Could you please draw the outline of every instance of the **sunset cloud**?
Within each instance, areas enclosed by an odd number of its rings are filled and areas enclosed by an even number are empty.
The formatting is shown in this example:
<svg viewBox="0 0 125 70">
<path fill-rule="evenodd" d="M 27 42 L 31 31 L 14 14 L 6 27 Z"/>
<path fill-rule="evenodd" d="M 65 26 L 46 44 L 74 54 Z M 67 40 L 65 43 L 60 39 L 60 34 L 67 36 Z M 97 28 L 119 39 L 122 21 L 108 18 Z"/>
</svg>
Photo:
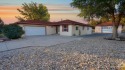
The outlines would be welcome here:
<svg viewBox="0 0 125 70">
<path fill-rule="evenodd" d="M 15 19 L 15 16 L 19 15 L 19 13 L 16 9 L 20 7 L 18 6 L 0 6 L 0 17 L 5 19 L 2 20 L 8 19 L 12 18 L 10 19 Z M 5 22 L 6 22 L 6 21 L 5 20 Z"/>
<path fill-rule="evenodd" d="M 20 6 L 0 6 L 0 11 L 3 10 L 17 10 L 15 9 L 20 8 Z"/>
<path fill-rule="evenodd" d="M 79 10 L 74 8 L 72 8 L 68 5 L 60 5 L 54 4 L 56 5 L 50 4 L 49 5 L 47 4 L 44 5 L 47 6 L 49 12 L 51 17 L 50 16 L 51 19 L 49 20 L 54 21 L 58 21 L 62 19 L 69 19 L 74 20 L 81 21 L 81 17 L 80 19 L 77 15 L 79 12 Z M 21 8 L 21 4 L 20 6 L 14 5 L 16 6 L 0 6 L 0 17 L 7 23 L 11 22 L 15 22 L 18 20 L 14 17 L 16 16 L 19 16 L 20 15 L 18 11 L 16 10 L 19 8 Z"/>
</svg>

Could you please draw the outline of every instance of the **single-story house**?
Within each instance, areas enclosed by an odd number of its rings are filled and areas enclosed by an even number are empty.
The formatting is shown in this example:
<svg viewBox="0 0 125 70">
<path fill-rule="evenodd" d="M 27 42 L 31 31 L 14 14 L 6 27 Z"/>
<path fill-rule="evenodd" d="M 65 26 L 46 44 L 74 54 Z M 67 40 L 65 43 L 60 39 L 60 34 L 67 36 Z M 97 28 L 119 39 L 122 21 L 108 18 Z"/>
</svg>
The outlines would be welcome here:
<svg viewBox="0 0 125 70">
<path fill-rule="evenodd" d="M 46 22 L 34 20 L 26 20 L 28 21 L 17 22 L 17 24 L 19 24 L 22 28 L 23 26 L 24 32 L 25 30 L 25 34 L 26 36 L 37 35 L 48 35 L 57 34 L 67 36 L 77 36 L 81 35 L 92 34 L 92 27 L 86 24 L 70 20 L 65 20 L 57 22 Z"/>
<path fill-rule="evenodd" d="M 106 22 L 96 25 L 95 29 L 95 33 L 112 33 L 113 31 L 113 23 L 111 22 Z M 123 28 L 122 25 L 119 25 L 118 29 L 118 33 L 121 33 Z"/>
</svg>

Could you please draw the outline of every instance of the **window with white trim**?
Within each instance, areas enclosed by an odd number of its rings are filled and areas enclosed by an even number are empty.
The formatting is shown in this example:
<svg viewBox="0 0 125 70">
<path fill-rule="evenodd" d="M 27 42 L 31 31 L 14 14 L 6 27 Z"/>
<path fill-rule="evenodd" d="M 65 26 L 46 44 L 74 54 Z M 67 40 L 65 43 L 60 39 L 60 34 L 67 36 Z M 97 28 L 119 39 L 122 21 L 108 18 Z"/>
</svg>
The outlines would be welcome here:
<svg viewBox="0 0 125 70">
<path fill-rule="evenodd" d="M 63 25 L 62 28 L 63 33 L 64 32 L 68 32 L 68 25 Z"/>
</svg>

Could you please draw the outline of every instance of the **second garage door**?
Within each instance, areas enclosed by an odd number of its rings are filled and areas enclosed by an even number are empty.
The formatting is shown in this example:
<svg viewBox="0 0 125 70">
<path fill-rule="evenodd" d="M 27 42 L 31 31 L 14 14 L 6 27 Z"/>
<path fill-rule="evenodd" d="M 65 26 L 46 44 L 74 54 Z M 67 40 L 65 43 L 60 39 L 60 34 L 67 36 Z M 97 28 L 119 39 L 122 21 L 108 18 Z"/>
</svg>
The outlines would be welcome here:
<svg viewBox="0 0 125 70">
<path fill-rule="evenodd" d="M 110 26 L 103 26 L 102 29 L 102 33 L 112 33 L 112 27 Z"/>
<path fill-rule="evenodd" d="M 40 35 L 45 35 L 45 27 L 33 27 L 27 26 L 23 29 L 25 30 L 25 35 L 27 36 Z"/>
</svg>

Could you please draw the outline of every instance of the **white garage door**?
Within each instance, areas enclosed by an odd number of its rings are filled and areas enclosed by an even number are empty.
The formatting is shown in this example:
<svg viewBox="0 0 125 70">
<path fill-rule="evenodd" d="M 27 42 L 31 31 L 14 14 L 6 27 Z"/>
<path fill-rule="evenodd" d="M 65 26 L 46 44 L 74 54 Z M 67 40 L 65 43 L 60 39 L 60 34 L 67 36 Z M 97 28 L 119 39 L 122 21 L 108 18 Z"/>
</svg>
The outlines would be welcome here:
<svg viewBox="0 0 125 70">
<path fill-rule="evenodd" d="M 112 27 L 108 26 L 104 26 L 106 27 L 102 27 L 102 33 L 112 33 Z"/>
<path fill-rule="evenodd" d="M 25 29 L 25 34 L 26 36 L 39 35 L 45 35 L 45 27 L 32 27 L 26 26 Z"/>
<path fill-rule="evenodd" d="M 112 33 L 112 30 L 110 29 L 103 29 L 102 32 L 105 33 Z"/>
</svg>

